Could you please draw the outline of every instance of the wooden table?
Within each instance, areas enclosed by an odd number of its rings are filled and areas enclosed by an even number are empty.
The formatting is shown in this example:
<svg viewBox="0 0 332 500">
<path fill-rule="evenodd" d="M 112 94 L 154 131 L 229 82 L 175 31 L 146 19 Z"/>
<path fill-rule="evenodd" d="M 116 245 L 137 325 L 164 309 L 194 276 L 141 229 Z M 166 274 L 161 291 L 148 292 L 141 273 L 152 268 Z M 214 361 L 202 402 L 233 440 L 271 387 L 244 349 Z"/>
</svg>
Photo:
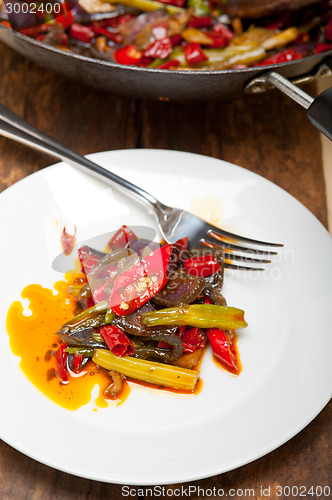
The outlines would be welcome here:
<svg viewBox="0 0 332 500">
<path fill-rule="evenodd" d="M 233 162 L 257 173 L 281 186 L 303 203 L 326 227 L 327 213 L 324 178 L 322 168 L 320 136 L 305 117 L 301 108 L 277 92 L 264 96 L 242 97 L 232 103 L 211 102 L 207 104 L 184 104 L 157 102 L 146 102 L 122 98 L 84 87 L 44 70 L 2 45 L 0 49 L 0 102 L 58 140 L 84 154 L 105 150 L 128 148 L 165 148 L 200 153 Z M 276 494 L 276 486 L 324 486 L 329 484 L 329 452 L 332 444 L 329 424 L 332 408 L 330 403 L 314 421 L 294 438 L 270 454 L 236 470 L 191 484 L 203 488 L 222 488 L 226 491 L 242 489 L 231 498 L 245 498 L 250 495 L 249 489 L 255 488 L 255 498 L 261 498 L 260 488 L 272 487 L 269 498 L 287 498 Z M 0 446 L 0 500 L 48 500 L 115 499 L 122 498 L 120 485 L 106 484 L 79 478 L 54 470 L 27 457 L 1 441 Z M 0 137 L 0 192 L 22 178 L 54 162 L 50 157 L 33 151 Z M 144 487 L 131 498 L 153 498 Z M 192 493 L 191 499 L 209 497 Z M 312 86 L 309 91 L 316 92 Z"/>
</svg>

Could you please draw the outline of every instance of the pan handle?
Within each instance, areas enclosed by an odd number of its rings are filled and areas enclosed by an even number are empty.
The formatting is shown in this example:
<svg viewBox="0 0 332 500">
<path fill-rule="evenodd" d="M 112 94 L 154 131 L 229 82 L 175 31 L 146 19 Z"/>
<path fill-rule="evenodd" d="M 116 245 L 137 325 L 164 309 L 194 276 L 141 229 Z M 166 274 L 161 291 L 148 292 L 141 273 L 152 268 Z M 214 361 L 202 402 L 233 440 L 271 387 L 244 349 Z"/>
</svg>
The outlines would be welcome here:
<svg viewBox="0 0 332 500">
<path fill-rule="evenodd" d="M 294 100 L 299 104 L 306 109 L 307 115 L 310 120 L 316 128 L 330 140 L 332 141 L 332 87 L 327 89 L 315 98 L 312 97 L 286 78 L 277 73 L 272 71 L 265 74 L 251 81 L 248 85 L 254 85 L 256 79 L 261 82 L 265 82 L 265 86 L 269 84 L 277 88 Z"/>
</svg>

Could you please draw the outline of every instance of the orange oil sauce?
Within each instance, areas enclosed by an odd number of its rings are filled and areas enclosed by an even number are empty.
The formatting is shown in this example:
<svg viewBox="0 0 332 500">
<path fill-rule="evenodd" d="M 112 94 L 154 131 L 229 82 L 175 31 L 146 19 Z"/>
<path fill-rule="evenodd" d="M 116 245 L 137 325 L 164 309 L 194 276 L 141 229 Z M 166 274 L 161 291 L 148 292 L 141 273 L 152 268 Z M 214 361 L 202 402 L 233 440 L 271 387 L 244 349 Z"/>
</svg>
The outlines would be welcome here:
<svg viewBox="0 0 332 500">
<path fill-rule="evenodd" d="M 61 382 L 56 375 L 56 362 L 54 354 L 61 342 L 56 333 L 64 323 L 71 319 L 75 314 L 76 300 L 67 293 L 68 286 L 83 275 L 77 274 L 68 274 L 65 281 L 59 281 L 53 286 L 58 293 L 54 294 L 50 289 L 44 288 L 39 285 L 29 285 L 22 292 L 22 298 L 30 300 L 29 309 L 32 315 L 24 315 L 22 303 L 17 301 L 11 305 L 7 315 L 7 331 L 9 335 L 11 348 L 14 354 L 21 358 L 20 365 L 24 373 L 37 388 L 60 406 L 70 410 L 75 410 L 89 402 L 91 398 L 91 392 L 97 383 L 100 388 L 99 394 L 95 404 L 100 407 L 108 407 L 107 401 L 114 405 L 122 404 L 129 394 L 130 390 L 129 385 L 125 382 L 123 391 L 116 400 L 106 400 L 103 391 L 111 384 L 106 370 L 100 369 L 90 360 L 85 367 L 81 376 L 68 376 L 68 383 Z"/>
<path fill-rule="evenodd" d="M 65 281 L 59 281 L 53 286 L 57 293 L 40 285 L 35 284 L 25 287 L 21 294 L 23 299 L 28 299 L 30 315 L 26 314 L 20 301 L 15 301 L 9 308 L 6 324 L 12 350 L 15 355 L 20 357 L 20 365 L 23 372 L 38 389 L 57 404 L 69 410 L 75 410 L 90 402 L 92 389 L 99 384 L 99 394 L 94 403 L 99 407 L 117 406 L 123 403 L 129 395 L 131 389 L 127 381 L 124 381 L 122 393 L 114 400 L 108 398 L 103 394 L 111 382 L 106 371 L 89 360 L 81 373 L 68 375 L 68 383 L 62 382 L 58 376 L 55 355 L 57 349 L 61 343 L 57 333 L 61 326 L 75 316 L 76 300 L 67 291 L 69 286 L 74 283 L 76 279 L 84 277 L 81 273 L 76 272 L 66 274 Z M 194 391 L 185 391 L 162 387 L 132 379 L 127 379 L 134 384 L 157 390 L 161 390 L 176 394 L 190 394 L 197 395 L 202 390 L 203 382 L 199 378 Z M 204 352 L 195 367 L 198 371 Z"/>
</svg>

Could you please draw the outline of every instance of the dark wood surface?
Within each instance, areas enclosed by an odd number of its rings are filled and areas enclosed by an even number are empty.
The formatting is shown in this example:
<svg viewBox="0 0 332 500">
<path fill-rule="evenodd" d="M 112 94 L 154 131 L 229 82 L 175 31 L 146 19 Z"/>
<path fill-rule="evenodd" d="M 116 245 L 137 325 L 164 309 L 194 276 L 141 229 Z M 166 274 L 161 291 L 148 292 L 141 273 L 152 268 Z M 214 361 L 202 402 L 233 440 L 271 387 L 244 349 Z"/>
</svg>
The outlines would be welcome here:
<svg viewBox="0 0 332 500">
<path fill-rule="evenodd" d="M 165 148 L 200 153 L 233 162 L 257 173 L 281 186 L 303 203 L 326 227 L 327 213 L 324 178 L 322 166 L 320 137 L 305 117 L 301 108 L 277 92 L 265 96 L 247 97 L 242 96 L 231 102 L 211 102 L 207 104 L 184 104 L 130 100 L 93 90 L 44 70 L 0 44 L 0 102 L 58 140 L 84 154 L 105 150 L 128 148 Z M 330 427 L 332 408 L 330 403 L 312 423 L 290 441 L 266 456 L 236 470 L 190 484 L 204 488 L 240 489 L 232 498 L 263 498 L 260 487 L 271 488 L 269 498 L 286 498 L 286 495 L 277 496 L 276 486 L 331 486 L 329 456 L 331 445 Z M 112 499 L 122 498 L 120 485 L 106 484 L 79 478 L 52 469 L 29 458 L 2 442 L 0 446 L 0 500 L 29 500 Z M 0 137 L 0 191 L 22 178 L 54 162 L 51 158 Z M 142 488 L 129 498 L 153 498 L 148 490 Z M 209 497 L 192 492 L 190 499 Z M 315 87 L 309 87 L 307 91 L 315 92 Z M 245 489 L 255 489 L 254 495 Z M 319 498 L 308 494 L 306 498 Z M 179 485 L 169 485 L 174 489 Z"/>
</svg>

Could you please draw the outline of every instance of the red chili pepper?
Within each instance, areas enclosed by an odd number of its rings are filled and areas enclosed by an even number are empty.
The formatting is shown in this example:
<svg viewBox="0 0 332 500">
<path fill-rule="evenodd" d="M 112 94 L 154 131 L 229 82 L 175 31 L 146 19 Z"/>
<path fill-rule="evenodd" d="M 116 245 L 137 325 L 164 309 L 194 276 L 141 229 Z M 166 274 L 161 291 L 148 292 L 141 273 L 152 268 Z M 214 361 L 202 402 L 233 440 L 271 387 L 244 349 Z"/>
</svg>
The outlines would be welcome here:
<svg viewBox="0 0 332 500">
<path fill-rule="evenodd" d="M 212 22 L 212 18 L 210 17 L 199 17 L 193 16 L 190 21 L 189 23 L 189 27 L 200 28 L 208 28 L 211 26 Z"/>
<path fill-rule="evenodd" d="M 332 50 L 332 44 L 324 43 L 317 43 L 315 47 L 314 55 L 315 54 L 320 54 L 320 53 Z"/>
<path fill-rule="evenodd" d="M 98 303 L 108 299 L 109 293 L 110 293 L 109 288 L 110 283 L 114 280 L 114 275 L 108 279 L 100 286 L 95 290 L 93 292 L 93 297 L 94 303 Z M 120 269 L 116 269 L 116 274 L 118 274 L 119 270 Z"/>
<path fill-rule="evenodd" d="M 175 67 L 177 67 L 179 64 L 179 60 L 175 59 L 173 59 L 171 60 L 166 62 L 158 66 L 157 65 L 157 69 L 169 69 Z"/>
<path fill-rule="evenodd" d="M 61 244 L 63 249 L 63 253 L 66 255 L 70 255 L 75 245 L 76 239 L 76 227 L 73 235 L 70 235 L 70 234 L 66 232 L 66 227 L 64 227 L 61 237 Z"/>
<path fill-rule="evenodd" d="M 131 355 L 136 351 L 132 343 L 123 330 L 113 325 L 103 327 L 100 331 L 100 333 L 111 352 L 117 356 L 127 356 Z"/>
<path fill-rule="evenodd" d="M 172 245 L 165 245 L 147 256 L 146 258 L 139 261 L 133 267 L 119 275 L 115 280 L 109 301 L 110 307 L 114 313 L 120 316 L 129 314 L 136 310 L 144 304 L 160 291 L 167 281 L 167 269 L 172 249 Z"/>
<path fill-rule="evenodd" d="M 63 25 L 66 30 L 72 24 L 74 20 L 74 19 L 71 11 L 66 11 L 66 13 L 65 13 L 60 16 L 56 18 L 56 22 L 57 22 Z"/>
<path fill-rule="evenodd" d="M 73 23 L 70 28 L 70 36 L 75 39 L 79 40 L 83 42 L 88 43 L 93 39 L 95 35 L 93 31 L 89 28 L 80 24 L 76 23 Z"/>
<path fill-rule="evenodd" d="M 172 50 L 172 45 L 171 41 L 169 37 L 164 37 L 166 38 L 156 40 L 149 45 L 144 54 L 145 57 L 151 57 L 157 59 L 163 59 L 167 58 L 170 54 Z"/>
<path fill-rule="evenodd" d="M 187 273 L 195 276 L 206 277 L 210 276 L 214 274 L 220 270 L 220 266 L 212 254 L 202 256 L 189 258 L 182 260 Z"/>
<path fill-rule="evenodd" d="M 72 361 L 72 365 L 75 373 L 78 373 L 80 369 L 82 361 L 83 361 L 83 355 L 78 355 L 80 354 L 75 353 L 74 357 Z"/>
<path fill-rule="evenodd" d="M 179 34 L 175 35 L 174 35 L 170 37 L 171 42 L 172 46 L 174 46 L 179 45 L 182 41 L 183 40 L 181 35 Z"/>
<path fill-rule="evenodd" d="M 188 64 L 193 65 L 204 61 L 208 59 L 207 57 L 202 50 L 199 44 L 195 42 L 188 44 L 184 49 L 184 53 Z"/>
<path fill-rule="evenodd" d="M 161 3 L 173 5 L 180 7 L 183 7 L 186 1 L 187 0 L 159 0 Z"/>
<path fill-rule="evenodd" d="M 298 52 L 293 48 L 291 48 L 282 51 L 268 58 L 263 61 L 256 64 L 256 66 L 262 66 L 276 64 L 290 61 L 300 59 L 302 58 L 302 54 Z"/>
<path fill-rule="evenodd" d="M 121 44 L 123 40 L 121 35 L 118 33 L 113 33 L 103 27 L 98 27 L 90 25 L 89 24 L 89 29 L 96 35 L 100 35 L 105 36 L 108 40 L 112 41 L 117 44 Z"/>
<path fill-rule="evenodd" d="M 236 347 L 233 340 L 230 336 L 228 332 L 216 328 L 212 328 L 207 330 L 207 335 L 212 349 L 214 354 L 218 360 L 225 364 L 233 373 L 238 374 L 239 372 L 239 363 L 237 355 Z"/>
<path fill-rule="evenodd" d="M 218 33 L 217 33 L 210 32 L 206 33 L 212 41 L 213 43 L 209 45 L 209 48 L 221 48 L 229 45 L 229 39 L 226 38 L 225 39 L 223 35 L 219 35 Z"/>
<path fill-rule="evenodd" d="M 81 266 L 81 268 L 83 273 L 88 274 L 95 266 L 99 261 L 101 258 L 101 256 L 94 254 L 92 248 L 91 250 L 88 246 L 84 246 L 78 249 L 78 255 Z"/>
<path fill-rule="evenodd" d="M 41 24 L 41 25 L 30 28 L 24 29 L 20 29 L 19 31 L 24 34 L 28 36 L 33 38 L 37 38 L 37 36 L 43 33 L 47 33 L 48 32 L 52 29 L 52 25 L 50 24 L 48 24 L 44 23 L 46 24 Z"/>
<path fill-rule="evenodd" d="M 182 256 L 183 252 L 188 248 L 188 237 L 186 237 L 176 241 L 173 245 L 173 249 L 171 254 L 167 271 L 168 275 L 169 275 L 176 266 Z"/>
<path fill-rule="evenodd" d="M 179 335 L 184 343 L 184 352 L 188 352 L 191 353 L 198 349 L 204 348 L 206 344 L 206 339 L 201 328 L 195 327 L 190 328 L 186 327 L 185 331 Z"/>
<path fill-rule="evenodd" d="M 137 240 L 137 237 L 133 231 L 125 225 L 123 225 L 112 237 L 107 244 L 110 249 L 114 250 L 122 248 L 127 248 L 132 240 Z"/>
<path fill-rule="evenodd" d="M 138 16 L 134 15 L 135 14 L 122 14 L 115 18 L 109 20 L 108 24 L 110 25 L 108 26 L 117 26 L 125 24 Z"/>
<path fill-rule="evenodd" d="M 234 34 L 228 27 L 221 23 L 216 23 L 213 27 L 213 33 L 215 33 L 223 36 L 224 39 L 229 41 L 233 39 L 234 38 Z"/>
<path fill-rule="evenodd" d="M 141 63 L 143 56 L 143 52 L 139 51 L 136 47 L 135 45 L 130 45 L 126 47 L 125 47 L 115 50 L 113 55 L 116 62 L 120 64 L 127 65 L 138 65 Z"/>
<path fill-rule="evenodd" d="M 175 249 L 179 252 L 180 258 L 182 254 L 188 247 L 189 238 L 188 237 L 184 237 L 184 238 L 178 240 L 172 245 L 176 248 Z"/>
<path fill-rule="evenodd" d="M 67 346 L 65 345 L 67 344 L 61 344 L 58 349 L 56 353 L 56 359 L 58 371 L 63 381 L 67 381 L 68 380 L 67 371 L 67 359 L 68 355 L 66 351 L 65 350 Z"/>
<path fill-rule="evenodd" d="M 93 301 L 92 297 L 89 297 L 87 300 L 86 305 L 86 309 L 87 309 L 94 306 L 95 304 L 94 299 Z"/>
</svg>

